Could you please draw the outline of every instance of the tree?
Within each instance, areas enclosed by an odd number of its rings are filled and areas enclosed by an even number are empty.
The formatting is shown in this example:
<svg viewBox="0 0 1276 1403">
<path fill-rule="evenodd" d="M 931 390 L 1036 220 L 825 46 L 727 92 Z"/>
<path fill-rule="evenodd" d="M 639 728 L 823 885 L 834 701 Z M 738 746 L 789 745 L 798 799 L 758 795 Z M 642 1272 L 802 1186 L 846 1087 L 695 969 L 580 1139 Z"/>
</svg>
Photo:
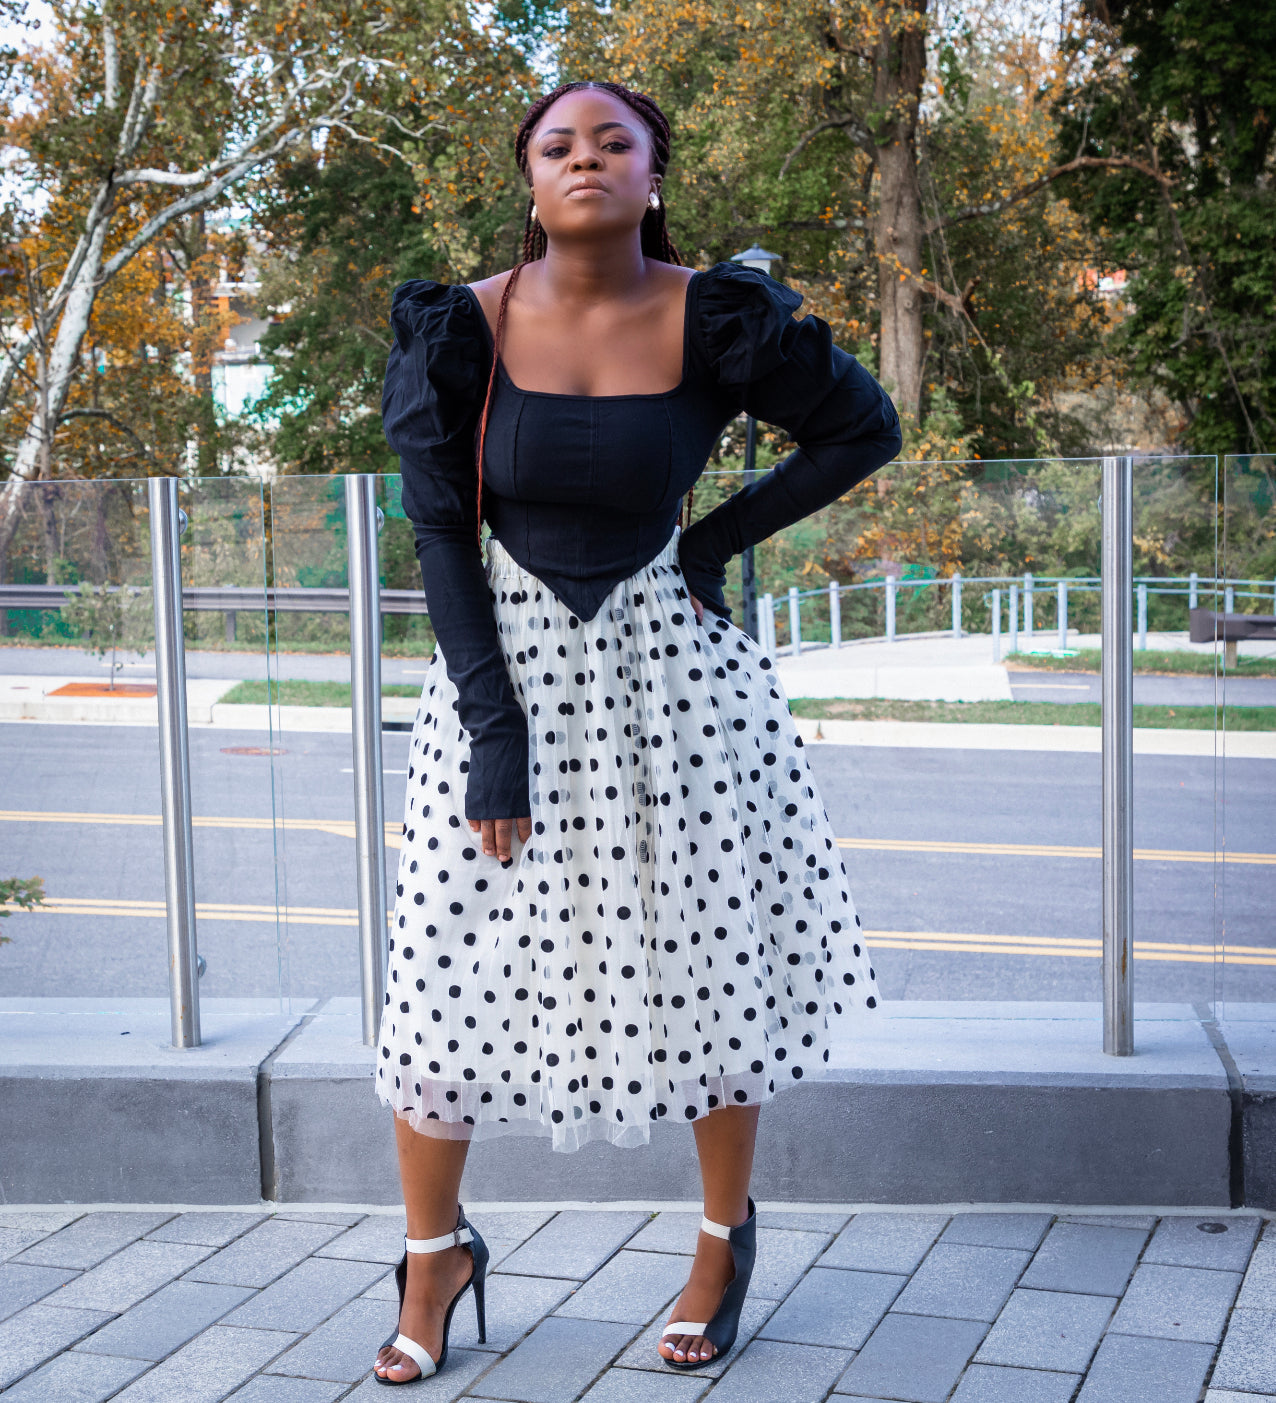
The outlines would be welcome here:
<svg viewBox="0 0 1276 1403">
<path fill-rule="evenodd" d="M 1048 191 L 1056 180 L 1052 96 L 1063 59 L 1009 11 L 972 28 L 960 11 L 936 15 L 925 0 L 768 1 L 741 8 L 732 0 L 628 0 L 603 10 L 575 0 L 561 50 L 567 76 L 602 70 L 649 89 L 672 108 L 679 139 L 669 198 L 679 241 L 710 257 L 723 257 L 758 237 L 786 257 L 784 275 L 850 346 L 871 344 L 880 375 L 915 430 L 926 420 L 929 396 L 944 387 L 975 429 L 995 402 L 994 432 L 983 451 L 1041 451 L 1080 437 L 1079 427 L 1033 414 L 1028 403 L 1044 384 L 1069 378 L 1098 342 L 1097 300 L 1081 281 L 1083 227 Z M 1016 259 L 1007 263 L 1002 245 L 1007 225 L 1015 228 Z"/>
<path fill-rule="evenodd" d="M 1091 0 L 1092 23 L 1073 40 L 1088 56 L 1061 97 L 1060 157 L 1070 157 L 1089 220 L 1104 242 L 1107 265 L 1129 271 L 1126 317 L 1113 344 L 1142 383 L 1164 390 L 1183 410 L 1187 445 L 1203 452 L 1262 451 L 1276 440 L 1276 264 L 1273 124 L 1276 120 L 1276 10 L 1259 0 L 1214 5 L 1205 0 L 1167 0 L 1163 3 Z"/>
<path fill-rule="evenodd" d="M 0 491 L 0 548 L 14 529 L 21 485 L 47 471 L 51 434 L 59 426 L 81 364 L 81 351 L 97 299 L 133 260 L 180 221 L 216 205 L 247 175 L 333 128 L 374 143 L 385 120 L 378 102 L 390 102 L 454 50 L 482 49 L 483 36 L 464 10 L 386 0 L 376 6 L 329 0 L 303 6 L 295 0 L 226 6 L 198 0 L 177 8 L 147 0 L 127 9 L 116 0 L 94 0 L 83 6 L 57 0 L 52 47 L 29 52 L 12 70 L 5 133 L 18 154 L 15 174 L 33 189 L 48 191 L 64 213 L 68 235 L 63 249 L 34 268 L 40 291 L 26 323 L 11 330 L 0 367 L 0 414 L 8 410 L 31 356 L 39 359 L 38 405 L 27 413 L 9 464 L 10 480 Z M 427 114 L 422 135 L 460 116 L 439 110 Z M 19 211 L 10 214 L 12 234 L 20 238 L 30 226 Z"/>
</svg>

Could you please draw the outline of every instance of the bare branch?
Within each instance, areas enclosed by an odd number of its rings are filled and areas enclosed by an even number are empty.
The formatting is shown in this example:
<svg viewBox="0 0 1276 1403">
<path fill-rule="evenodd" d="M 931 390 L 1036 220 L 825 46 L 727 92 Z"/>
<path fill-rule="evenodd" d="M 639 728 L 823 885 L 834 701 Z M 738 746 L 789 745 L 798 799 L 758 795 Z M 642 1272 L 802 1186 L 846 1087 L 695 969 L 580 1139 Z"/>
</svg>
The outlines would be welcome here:
<svg viewBox="0 0 1276 1403">
<path fill-rule="evenodd" d="M 129 425 L 108 411 L 90 408 L 77 408 L 63 411 L 59 419 L 59 426 L 73 419 L 92 418 L 104 420 L 134 443 L 136 452 L 149 459 L 152 455 L 147 445 Z"/>
<path fill-rule="evenodd" d="M 786 157 L 779 172 L 780 179 L 785 176 L 791 164 L 814 138 L 826 131 L 836 129 L 847 130 L 851 140 L 872 157 L 874 150 L 871 135 L 863 122 L 852 113 L 823 121 L 803 135 L 797 144 Z"/>
<path fill-rule="evenodd" d="M 1081 156 L 1054 168 L 1003 198 L 969 206 L 962 210 L 941 217 L 928 224 L 924 232 L 929 235 L 941 229 L 996 213 L 1029 197 L 1062 176 L 1086 169 L 1129 169 L 1149 177 L 1167 191 L 1172 183 L 1156 166 L 1132 157 L 1091 157 Z"/>
</svg>

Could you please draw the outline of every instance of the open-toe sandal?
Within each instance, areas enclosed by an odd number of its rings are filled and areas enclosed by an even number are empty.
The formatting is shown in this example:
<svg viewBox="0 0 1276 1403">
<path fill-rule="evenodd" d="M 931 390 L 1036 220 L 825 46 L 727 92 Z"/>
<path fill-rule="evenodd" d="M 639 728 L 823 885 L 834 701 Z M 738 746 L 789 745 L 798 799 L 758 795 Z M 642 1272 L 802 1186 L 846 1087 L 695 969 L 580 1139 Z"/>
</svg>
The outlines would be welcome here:
<svg viewBox="0 0 1276 1403">
<path fill-rule="evenodd" d="M 468 1221 L 461 1205 L 457 1227 L 450 1233 L 431 1239 L 405 1239 L 405 1252 L 395 1272 L 401 1319 L 407 1281 L 408 1254 L 438 1252 L 453 1246 L 469 1245 L 473 1259 L 471 1275 L 449 1303 L 444 1319 L 442 1348 L 437 1361 L 416 1341 L 396 1330 L 381 1345 L 396 1349 L 419 1365 L 420 1373 L 411 1379 L 397 1380 L 378 1374 L 374 1366 L 372 1375 L 380 1385 L 403 1386 L 430 1377 L 443 1368 L 447 1357 L 450 1326 L 456 1305 L 467 1290 L 473 1289 L 477 1319 L 478 1341 L 485 1344 L 485 1279 L 490 1251 L 478 1232 Z"/>
<path fill-rule="evenodd" d="M 659 1355 L 664 1364 L 675 1369 L 696 1369 L 727 1353 L 735 1342 L 741 1312 L 746 1295 L 756 1255 L 756 1210 L 753 1200 L 748 1198 L 749 1216 L 744 1223 L 731 1227 L 713 1222 L 702 1216 L 701 1231 L 729 1241 L 734 1263 L 734 1275 L 726 1287 L 718 1308 L 708 1322 L 670 1321 L 661 1333 L 661 1344 L 669 1336 L 698 1336 L 707 1339 L 714 1346 L 714 1353 L 706 1358 L 695 1360 L 672 1360 Z"/>
</svg>

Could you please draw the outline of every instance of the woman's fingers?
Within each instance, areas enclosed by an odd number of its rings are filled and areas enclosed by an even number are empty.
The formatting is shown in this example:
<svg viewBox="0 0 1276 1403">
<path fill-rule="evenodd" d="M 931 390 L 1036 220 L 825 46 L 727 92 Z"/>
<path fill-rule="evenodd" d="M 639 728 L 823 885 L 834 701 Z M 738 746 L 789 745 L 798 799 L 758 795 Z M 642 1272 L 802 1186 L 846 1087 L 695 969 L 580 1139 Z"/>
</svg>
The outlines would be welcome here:
<svg viewBox="0 0 1276 1403">
<path fill-rule="evenodd" d="M 511 839 L 516 827 L 520 842 L 526 842 L 531 836 L 531 822 L 530 815 L 516 819 L 488 820 L 467 819 L 472 831 L 481 833 L 481 845 L 485 855 L 498 857 L 502 862 L 511 859 Z"/>
</svg>

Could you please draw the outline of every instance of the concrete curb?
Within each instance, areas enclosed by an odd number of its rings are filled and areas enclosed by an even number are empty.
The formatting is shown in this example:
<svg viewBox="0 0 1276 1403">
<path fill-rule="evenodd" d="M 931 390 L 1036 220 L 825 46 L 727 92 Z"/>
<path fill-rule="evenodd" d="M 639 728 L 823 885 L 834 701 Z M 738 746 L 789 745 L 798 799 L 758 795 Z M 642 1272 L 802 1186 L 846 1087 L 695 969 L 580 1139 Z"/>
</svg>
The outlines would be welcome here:
<svg viewBox="0 0 1276 1403">
<path fill-rule="evenodd" d="M 1218 1026 L 1188 1005 L 1136 1005 L 1135 1057 L 1116 1059 L 1101 1053 L 1100 1008 L 1096 1004 L 898 1002 L 862 1018 L 836 1053 L 837 1067 L 774 1098 L 762 1120 L 755 1179 L 756 1195 L 779 1201 L 889 1203 L 966 1202 L 1276 1206 L 1276 1005 L 1230 1005 Z M 400 1193 L 387 1115 L 372 1092 L 373 1050 L 362 1046 L 356 998 L 281 1006 L 274 1000 L 203 1000 L 206 1046 L 182 1053 L 169 1048 L 166 1000 L 0 1000 L 0 1124 L 22 1127 L 0 1149 L 0 1194 L 9 1202 L 332 1202 L 397 1203 Z M 692 1137 L 681 1126 L 657 1125 L 649 1147 L 623 1152 L 595 1143 L 572 1155 L 554 1155 L 545 1139 L 515 1136 L 476 1141 L 469 1156 L 465 1192 L 469 1198 L 502 1200 L 695 1198 L 700 1190 Z M 75 1115 L 50 1115 L 50 1089 Z"/>
<path fill-rule="evenodd" d="M 955 722 L 909 722 L 795 718 L 804 742 L 876 747 L 959 749 L 1100 754 L 1102 733 L 1099 727 L 1059 725 L 995 724 Z M 1230 732 L 1224 736 L 1213 731 L 1134 728 L 1134 754 L 1229 758 L 1276 759 L 1276 732 Z"/>
</svg>

